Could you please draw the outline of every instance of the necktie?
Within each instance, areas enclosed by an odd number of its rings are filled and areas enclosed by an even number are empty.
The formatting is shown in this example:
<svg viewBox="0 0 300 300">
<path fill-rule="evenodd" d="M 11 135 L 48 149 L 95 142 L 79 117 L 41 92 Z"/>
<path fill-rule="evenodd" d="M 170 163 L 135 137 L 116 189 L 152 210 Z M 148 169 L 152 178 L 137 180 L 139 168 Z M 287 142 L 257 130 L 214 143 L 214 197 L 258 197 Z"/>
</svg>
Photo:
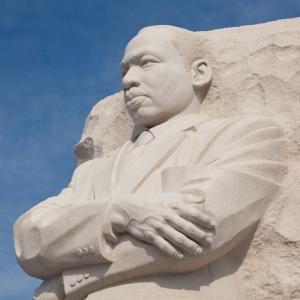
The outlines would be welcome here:
<svg viewBox="0 0 300 300">
<path fill-rule="evenodd" d="M 131 153 L 136 154 L 139 152 L 141 152 L 137 150 L 140 150 L 144 147 L 139 147 L 141 146 L 149 144 L 154 138 L 154 136 L 149 130 L 145 130 L 140 134 L 134 143 L 128 148 L 128 152 Z"/>
<path fill-rule="evenodd" d="M 148 130 L 146 130 L 142 132 L 138 137 L 134 144 L 136 148 L 137 147 L 138 147 L 142 145 L 146 145 L 150 143 L 154 138 L 153 134 Z"/>
</svg>

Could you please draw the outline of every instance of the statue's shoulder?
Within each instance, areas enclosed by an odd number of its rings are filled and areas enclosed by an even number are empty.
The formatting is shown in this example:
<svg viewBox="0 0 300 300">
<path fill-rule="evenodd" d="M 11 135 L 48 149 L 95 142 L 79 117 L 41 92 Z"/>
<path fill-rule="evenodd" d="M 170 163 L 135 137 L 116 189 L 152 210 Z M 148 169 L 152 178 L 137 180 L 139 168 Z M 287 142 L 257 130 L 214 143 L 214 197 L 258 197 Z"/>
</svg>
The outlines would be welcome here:
<svg viewBox="0 0 300 300">
<path fill-rule="evenodd" d="M 280 126 L 276 120 L 275 121 L 274 117 L 261 115 L 262 114 L 256 114 L 252 113 L 254 114 L 247 114 L 236 117 L 231 119 L 232 122 L 240 124 L 242 126 L 248 126 L 250 125 L 258 127 L 267 127 L 271 126 L 276 127 L 280 127 Z"/>
<path fill-rule="evenodd" d="M 245 114 L 240 116 L 228 118 L 208 118 L 203 122 L 199 122 L 195 127 L 200 130 L 206 127 L 207 129 L 211 128 L 213 130 L 222 130 L 223 132 L 240 130 L 245 131 L 250 131 L 257 130 L 270 127 L 275 127 L 281 130 L 281 126 L 279 124 L 275 119 L 271 117 L 252 113 L 254 114 Z"/>
<path fill-rule="evenodd" d="M 247 114 L 234 118 L 229 121 L 229 127 L 232 131 L 237 130 L 235 131 L 240 132 L 240 135 L 253 134 L 251 133 L 263 131 L 266 132 L 266 136 L 268 136 L 267 132 L 268 132 L 274 137 L 278 137 L 283 135 L 283 133 L 282 129 L 280 125 L 275 119 L 274 117 L 261 115 L 259 114 Z"/>
<path fill-rule="evenodd" d="M 200 144 L 206 143 L 210 149 L 219 152 L 220 149 L 224 149 L 230 145 L 235 145 L 237 147 L 243 143 L 250 145 L 252 143 L 262 143 L 267 140 L 283 139 L 284 134 L 279 124 L 272 118 L 256 114 L 248 114 L 230 118 L 214 118 L 208 119 L 197 126 L 197 130 L 198 134 L 195 136 Z"/>
</svg>

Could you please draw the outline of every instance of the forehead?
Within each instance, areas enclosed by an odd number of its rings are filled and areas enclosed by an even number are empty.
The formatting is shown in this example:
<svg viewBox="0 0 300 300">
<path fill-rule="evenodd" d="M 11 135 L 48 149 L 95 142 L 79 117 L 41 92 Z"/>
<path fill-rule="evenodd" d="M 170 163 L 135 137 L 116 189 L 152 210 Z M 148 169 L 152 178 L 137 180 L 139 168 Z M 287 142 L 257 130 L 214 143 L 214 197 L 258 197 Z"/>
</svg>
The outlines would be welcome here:
<svg viewBox="0 0 300 300">
<path fill-rule="evenodd" d="M 137 56 L 142 55 L 149 53 L 149 54 L 166 55 L 166 54 L 170 55 L 173 53 L 177 53 L 177 51 L 173 44 L 171 40 L 171 33 L 167 30 L 157 29 L 155 30 L 146 30 L 141 32 L 137 35 L 128 43 L 124 53 L 123 62 L 126 63 L 130 61 Z"/>
</svg>

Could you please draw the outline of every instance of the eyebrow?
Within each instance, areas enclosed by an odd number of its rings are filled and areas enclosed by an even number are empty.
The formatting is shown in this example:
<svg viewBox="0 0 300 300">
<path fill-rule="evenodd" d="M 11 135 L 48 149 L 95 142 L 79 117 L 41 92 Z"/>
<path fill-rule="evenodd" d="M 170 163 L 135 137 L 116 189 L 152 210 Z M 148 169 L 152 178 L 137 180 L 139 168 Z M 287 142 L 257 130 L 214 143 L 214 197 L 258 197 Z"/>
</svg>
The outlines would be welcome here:
<svg viewBox="0 0 300 300">
<path fill-rule="evenodd" d="M 123 59 L 120 64 L 120 66 L 122 69 L 127 68 L 129 63 L 132 61 L 136 61 L 140 59 L 142 57 L 146 55 L 151 55 L 160 58 L 157 54 L 153 53 L 152 51 L 147 49 L 148 50 L 144 50 L 133 55 L 128 59 Z"/>
</svg>

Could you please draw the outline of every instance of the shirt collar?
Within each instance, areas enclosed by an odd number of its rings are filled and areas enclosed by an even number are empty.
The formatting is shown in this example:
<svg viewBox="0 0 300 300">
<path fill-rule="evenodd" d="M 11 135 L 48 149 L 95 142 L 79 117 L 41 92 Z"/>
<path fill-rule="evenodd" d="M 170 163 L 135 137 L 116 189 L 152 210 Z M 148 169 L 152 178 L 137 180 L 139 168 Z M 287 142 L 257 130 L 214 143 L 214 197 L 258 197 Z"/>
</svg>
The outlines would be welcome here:
<svg viewBox="0 0 300 300">
<path fill-rule="evenodd" d="M 137 140 L 136 139 L 143 131 L 148 130 L 152 133 L 155 139 L 163 134 L 166 134 L 174 132 L 179 132 L 190 128 L 193 127 L 202 120 L 206 119 L 207 117 L 202 114 L 188 114 L 190 115 L 176 116 L 170 119 L 165 122 L 155 126 L 149 129 L 144 127 L 140 128 L 141 129 L 136 131 L 136 132 L 133 136 L 133 140 Z"/>
</svg>

